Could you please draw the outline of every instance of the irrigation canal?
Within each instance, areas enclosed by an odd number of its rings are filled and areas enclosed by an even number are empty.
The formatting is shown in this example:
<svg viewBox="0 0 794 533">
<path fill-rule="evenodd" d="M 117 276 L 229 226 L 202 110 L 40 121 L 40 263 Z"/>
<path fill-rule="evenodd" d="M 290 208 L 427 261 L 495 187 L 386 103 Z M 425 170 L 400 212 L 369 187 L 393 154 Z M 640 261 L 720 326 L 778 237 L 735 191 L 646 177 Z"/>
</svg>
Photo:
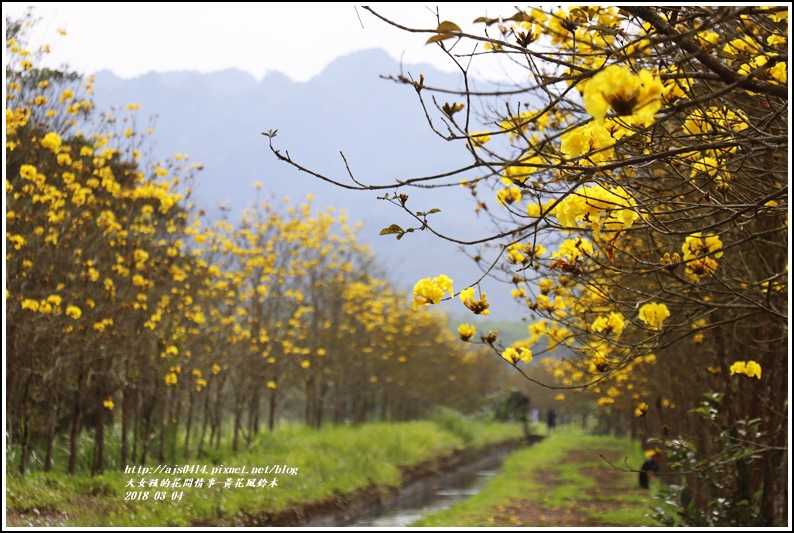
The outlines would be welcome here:
<svg viewBox="0 0 794 533">
<path fill-rule="evenodd" d="M 489 468 L 448 475 L 436 480 L 427 482 L 423 489 L 401 497 L 373 515 L 362 517 L 345 526 L 350 527 L 377 527 L 390 528 L 405 527 L 410 523 L 422 517 L 447 508 L 480 492 L 487 484 L 489 480 L 497 474 L 499 468 Z"/>
</svg>

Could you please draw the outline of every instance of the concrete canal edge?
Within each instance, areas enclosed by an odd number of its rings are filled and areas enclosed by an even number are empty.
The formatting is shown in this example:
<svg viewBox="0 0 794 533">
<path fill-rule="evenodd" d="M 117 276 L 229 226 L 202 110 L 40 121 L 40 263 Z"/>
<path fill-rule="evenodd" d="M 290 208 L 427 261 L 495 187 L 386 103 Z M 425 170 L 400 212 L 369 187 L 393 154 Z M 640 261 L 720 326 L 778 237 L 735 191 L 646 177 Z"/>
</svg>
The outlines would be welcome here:
<svg viewBox="0 0 794 533">
<path fill-rule="evenodd" d="M 341 527 L 361 518 L 374 516 L 405 499 L 426 491 L 443 481 L 445 477 L 457 475 L 465 472 L 497 467 L 511 451 L 543 439 L 532 435 L 529 439 L 517 439 L 482 448 L 459 451 L 441 458 L 403 469 L 401 486 L 397 488 L 380 486 L 373 484 L 350 493 L 334 495 L 322 500 L 307 502 L 276 513 L 258 515 L 247 513 L 239 513 L 223 522 L 240 527 L 293 527 L 297 526 L 318 527 Z"/>
</svg>

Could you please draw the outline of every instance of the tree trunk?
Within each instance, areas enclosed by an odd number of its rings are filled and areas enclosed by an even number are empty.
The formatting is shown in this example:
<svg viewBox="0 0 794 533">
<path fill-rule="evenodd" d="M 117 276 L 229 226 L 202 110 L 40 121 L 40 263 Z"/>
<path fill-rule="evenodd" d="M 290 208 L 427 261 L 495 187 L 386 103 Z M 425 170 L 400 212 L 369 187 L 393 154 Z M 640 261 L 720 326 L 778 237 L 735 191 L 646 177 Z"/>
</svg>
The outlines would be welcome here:
<svg viewBox="0 0 794 533">
<path fill-rule="evenodd" d="M 120 470 L 124 471 L 128 462 L 128 422 L 129 396 L 129 388 L 125 385 L 122 392 L 121 419 L 121 432 L 120 455 L 120 459 L 119 464 Z"/>
<path fill-rule="evenodd" d="M 202 459 L 203 449 L 207 427 L 209 423 L 210 415 L 210 395 L 208 390 L 204 398 L 203 407 L 203 414 L 202 427 L 200 432 L 198 449 L 197 452 L 197 459 Z"/>
<path fill-rule="evenodd" d="M 277 390 L 271 390 L 270 392 L 268 414 L 268 429 L 271 433 L 275 427 L 275 417 L 277 405 Z"/>
<path fill-rule="evenodd" d="M 74 397 L 74 406 L 70 431 L 70 455 L 68 467 L 68 474 L 74 475 L 76 467 L 78 448 L 78 440 L 82 411 L 82 399 L 83 377 L 82 372 L 77 377 L 77 382 Z"/>
<path fill-rule="evenodd" d="M 214 409 L 214 417 L 213 432 L 215 440 L 214 444 L 216 449 L 220 447 L 221 438 L 222 422 L 223 409 L 222 408 L 222 397 L 221 393 L 222 381 L 219 380 L 217 389 L 216 390 L 216 399 Z M 212 445 L 212 436 L 210 441 Z"/>
<path fill-rule="evenodd" d="M 241 427 L 242 409 L 241 405 L 242 401 L 236 398 L 235 405 L 234 413 L 233 434 L 233 441 L 232 446 L 234 452 L 237 452 L 239 447 L 239 435 Z"/>
<path fill-rule="evenodd" d="M 103 405 L 97 412 L 97 425 L 95 431 L 95 440 L 94 453 L 92 465 L 92 476 L 100 474 L 104 471 L 104 424 L 106 413 L 106 409 Z M 100 398 L 105 397 L 100 394 Z"/>
<path fill-rule="evenodd" d="M 148 437 L 151 430 L 153 409 L 154 409 L 153 402 L 149 405 L 147 405 L 143 414 L 143 420 L 141 436 L 141 456 L 139 462 L 141 465 L 145 464 L 148 453 L 149 443 L 149 439 Z"/>
<path fill-rule="evenodd" d="M 60 410 L 60 404 L 54 396 L 51 398 L 52 406 L 49 413 L 48 428 L 46 451 L 44 465 L 44 471 L 50 471 L 52 467 L 54 445 L 58 415 Z"/>
<path fill-rule="evenodd" d="M 195 394 L 191 391 L 189 399 L 188 412 L 187 416 L 185 437 L 183 451 L 183 456 L 186 461 L 189 455 L 189 445 L 191 434 L 194 402 L 195 398 Z"/>
<path fill-rule="evenodd" d="M 28 454 L 29 438 L 29 423 L 27 413 L 27 409 L 23 406 L 22 410 L 23 412 L 21 423 L 20 440 L 21 450 L 20 455 L 19 474 L 24 475 L 25 473 Z"/>
</svg>

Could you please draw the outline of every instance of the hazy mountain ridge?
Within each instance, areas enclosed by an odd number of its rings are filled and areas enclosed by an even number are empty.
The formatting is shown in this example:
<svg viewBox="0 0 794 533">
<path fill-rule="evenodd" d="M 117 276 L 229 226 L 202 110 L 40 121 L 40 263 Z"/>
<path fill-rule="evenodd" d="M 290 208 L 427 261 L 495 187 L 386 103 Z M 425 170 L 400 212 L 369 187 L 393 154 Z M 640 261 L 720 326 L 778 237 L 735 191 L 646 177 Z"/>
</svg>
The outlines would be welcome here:
<svg viewBox="0 0 794 533">
<path fill-rule="evenodd" d="M 95 105 L 101 110 L 133 103 L 141 104 L 138 121 L 157 114 L 152 155 L 158 161 L 182 152 L 190 155 L 190 160 L 204 165 L 194 189 L 194 201 L 211 215 L 222 202 L 230 202 L 233 221 L 255 197 L 254 181 L 263 182 L 262 200 L 269 195 L 301 200 L 311 193 L 315 196 L 314 206 L 320 210 L 330 205 L 347 211 L 351 222 L 364 221 L 360 239 L 369 244 L 398 286 L 409 290 L 418 279 L 445 273 L 454 279 L 456 291 L 479 278 L 480 270 L 453 245 L 424 232 L 414 232 L 397 241 L 394 236 L 378 236 L 381 229 L 393 223 L 414 228 L 418 223 L 402 211 L 377 197 L 394 191 L 349 191 L 299 172 L 270 153 L 263 131 L 279 130 L 273 144 L 305 167 L 352 185 L 339 152 L 343 152 L 358 181 L 381 184 L 446 171 L 466 165 L 472 160 L 462 143 L 448 143 L 430 131 L 415 91 L 381 77 L 400 74 L 401 66 L 382 50 L 365 50 L 337 59 L 315 78 L 300 84 L 275 71 L 258 81 L 247 73 L 233 69 L 211 73 L 185 72 L 149 73 L 133 79 L 121 79 L 106 70 L 96 74 Z M 404 189 L 414 210 L 442 209 L 431 221 L 454 237 L 469 239 L 488 234 L 474 214 L 471 196 L 465 188 L 451 187 L 424 194 L 418 189 Z M 459 77 L 422 66 L 402 66 L 402 72 L 418 79 L 420 73 L 435 86 L 455 86 Z M 498 299 L 496 290 L 488 292 L 494 315 L 509 320 L 519 307 L 508 298 Z"/>
</svg>

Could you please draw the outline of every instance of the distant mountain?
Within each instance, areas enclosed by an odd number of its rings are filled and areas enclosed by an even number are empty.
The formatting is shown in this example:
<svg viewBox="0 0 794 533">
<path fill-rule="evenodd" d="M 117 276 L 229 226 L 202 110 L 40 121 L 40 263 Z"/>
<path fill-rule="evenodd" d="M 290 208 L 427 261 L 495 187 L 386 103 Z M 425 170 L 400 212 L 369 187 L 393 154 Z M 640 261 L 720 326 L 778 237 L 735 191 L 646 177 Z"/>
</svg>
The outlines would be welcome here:
<svg viewBox="0 0 794 533">
<path fill-rule="evenodd" d="M 322 209 L 330 205 L 347 211 L 350 221 L 364 221 L 360 239 L 369 243 L 397 286 L 408 289 L 419 279 L 445 273 L 454 279 L 457 291 L 479 278 L 481 270 L 454 245 L 421 231 L 409 234 L 399 241 L 393 236 L 379 236 L 380 229 L 395 223 L 407 228 L 417 223 L 397 208 L 377 197 L 391 191 L 352 191 L 333 186 L 275 159 L 261 131 L 279 130 L 274 144 L 302 165 L 350 184 L 340 151 L 344 153 L 353 173 L 360 182 L 385 184 L 397 179 L 428 175 L 464 166 L 472 160 L 461 143 L 448 143 L 430 131 L 415 91 L 381 77 L 400 73 L 400 65 L 382 50 L 365 50 L 337 59 L 319 75 L 305 83 L 295 83 L 281 73 L 271 72 L 260 81 L 243 72 L 234 69 L 208 74 L 193 72 L 150 73 L 133 79 L 120 79 L 107 70 L 96 74 L 95 103 L 100 110 L 132 103 L 140 104 L 142 116 L 157 115 L 152 156 L 157 161 L 180 153 L 189 153 L 191 161 L 204 164 L 192 199 L 214 217 L 221 202 L 230 202 L 233 221 L 255 197 L 254 181 L 263 182 L 263 193 L 300 200 L 313 193 L 315 208 Z M 470 239 L 489 233 L 474 216 L 471 193 L 460 186 L 431 191 L 407 190 L 411 207 L 421 210 L 442 209 L 430 220 L 455 238 Z M 425 65 L 401 67 L 417 80 L 421 72 L 433 86 L 454 86 L 459 78 Z M 488 294 L 493 318 L 509 321 L 519 309 L 509 298 L 497 298 L 497 293 L 510 291 L 494 287 Z M 461 311 L 461 304 L 456 301 L 454 310 Z"/>
</svg>

